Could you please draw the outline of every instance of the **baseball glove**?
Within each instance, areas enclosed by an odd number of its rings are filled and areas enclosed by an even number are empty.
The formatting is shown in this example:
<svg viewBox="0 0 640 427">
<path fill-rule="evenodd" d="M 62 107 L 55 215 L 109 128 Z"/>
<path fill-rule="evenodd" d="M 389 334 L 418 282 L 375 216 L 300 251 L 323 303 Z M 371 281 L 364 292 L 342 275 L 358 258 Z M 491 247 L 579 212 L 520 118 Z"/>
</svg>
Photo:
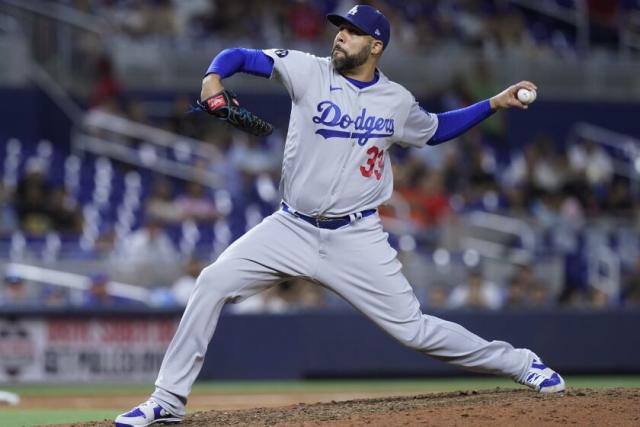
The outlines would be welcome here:
<svg viewBox="0 0 640 427">
<path fill-rule="evenodd" d="M 266 136 L 272 133 L 273 127 L 271 124 L 241 106 L 235 94 L 228 90 L 224 90 L 204 100 L 197 100 L 197 105 L 200 109 L 222 120 L 227 122 L 236 128 L 257 136 Z"/>
</svg>

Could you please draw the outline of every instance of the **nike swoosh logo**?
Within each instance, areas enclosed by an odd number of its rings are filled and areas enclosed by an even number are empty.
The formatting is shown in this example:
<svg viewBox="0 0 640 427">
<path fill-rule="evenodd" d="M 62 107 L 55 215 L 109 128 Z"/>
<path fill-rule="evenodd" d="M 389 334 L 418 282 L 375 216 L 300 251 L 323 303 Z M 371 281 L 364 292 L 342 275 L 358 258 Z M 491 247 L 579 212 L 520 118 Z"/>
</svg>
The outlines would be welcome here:
<svg viewBox="0 0 640 427">
<path fill-rule="evenodd" d="M 342 90 L 342 88 L 340 87 L 334 87 L 330 86 L 330 91 Z"/>
</svg>

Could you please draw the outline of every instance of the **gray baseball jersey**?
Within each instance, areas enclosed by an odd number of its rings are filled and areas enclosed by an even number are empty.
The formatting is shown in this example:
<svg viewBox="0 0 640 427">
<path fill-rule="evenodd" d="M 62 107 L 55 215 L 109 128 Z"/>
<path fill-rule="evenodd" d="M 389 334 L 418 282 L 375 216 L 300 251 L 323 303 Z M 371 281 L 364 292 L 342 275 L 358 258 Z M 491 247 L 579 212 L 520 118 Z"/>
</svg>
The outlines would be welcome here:
<svg viewBox="0 0 640 427">
<path fill-rule="evenodd" d="M 284 200 L 297 211 L 314 216 L 340 216 L 379 206 L 392 195 L 393 179 L 388 150 L 392 144 L 397 143 L 407 146 L 422 147 L 433 136 L 437 127 L 437 116 L 422 110 L 410 92 L 400 85 L 391 81 L 380 71 L 378 83 L 360 90 L 336 71 L 329 58 L 320 58 L 300 51 L 271 49 L 263 51 L 274 60 L 273 76 L 282 82 L 293 100 L 282 169 L 281 192 Z"/>
</svg>

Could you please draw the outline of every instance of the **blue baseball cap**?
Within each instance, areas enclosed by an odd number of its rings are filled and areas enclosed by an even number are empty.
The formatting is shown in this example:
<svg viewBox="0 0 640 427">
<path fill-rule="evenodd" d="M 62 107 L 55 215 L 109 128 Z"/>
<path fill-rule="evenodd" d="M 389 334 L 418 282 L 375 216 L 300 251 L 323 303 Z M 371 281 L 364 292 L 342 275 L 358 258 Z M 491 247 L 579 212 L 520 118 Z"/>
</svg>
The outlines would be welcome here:
<svg viewBox="0 0 640 427">
<path fill-rule="evenodd" d="M 383 49 L 386 49 L 390 39 L 390 25 L 388 20 L 380 11 L 369 5 L 356 5 L 348 11 L 346 15 L 334 14 L 328 14 L 327 19 L 334 25 L 339 26 L 346 22 L 354 26 L 360 30 L 378 40 L 383 41 Z"/>
</svg>

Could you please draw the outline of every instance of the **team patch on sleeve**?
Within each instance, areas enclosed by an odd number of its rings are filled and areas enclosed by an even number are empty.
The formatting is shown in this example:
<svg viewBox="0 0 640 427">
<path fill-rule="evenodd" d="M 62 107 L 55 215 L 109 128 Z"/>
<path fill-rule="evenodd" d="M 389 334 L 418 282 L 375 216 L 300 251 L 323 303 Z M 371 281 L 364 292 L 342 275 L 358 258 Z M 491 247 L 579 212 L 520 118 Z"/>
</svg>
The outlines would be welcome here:
<svg viewBox="0 0 640 427">
<path fill-rule="evenodd" d="M 281 58 L 282 58 L 286 57 L 289 53 L 289 51 L 285 49 L 279 49 L 274 51 L 277 56 Z"/>
</svg>

